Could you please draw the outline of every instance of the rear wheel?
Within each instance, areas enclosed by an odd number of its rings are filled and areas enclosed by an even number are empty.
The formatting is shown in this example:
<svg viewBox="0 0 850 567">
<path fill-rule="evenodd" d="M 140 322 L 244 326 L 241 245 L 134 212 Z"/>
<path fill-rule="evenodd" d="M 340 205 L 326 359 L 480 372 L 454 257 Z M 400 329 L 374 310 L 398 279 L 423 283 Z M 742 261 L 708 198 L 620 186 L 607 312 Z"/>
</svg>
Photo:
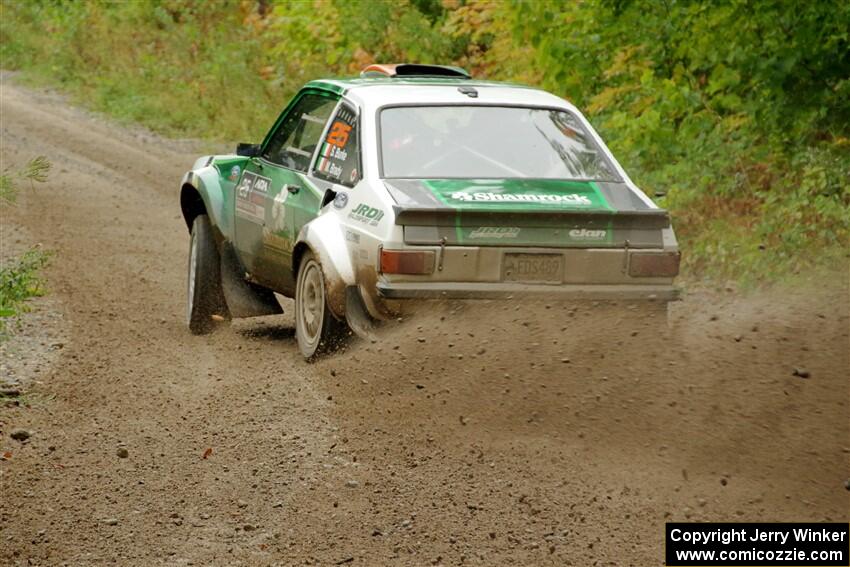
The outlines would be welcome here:
<svg viewBox="0 0 850 567">
<path fill-rule="evenodd" d="M 198 215 L 193 222 L 190 241 L 187 288 L 187 307 L 186 316 L 188 327 L 193 334 L 199 335 L 211 332 L 219 322 L 231 318 L 222 291 L 219 254 L 212 236 L 211 226 L 207 215 Z"/>
<path fill-rule="evenodd" d="M 336 319 L 328 307 L 325 282 L 321 265 L 312 252 L 306 251 L 299 266 L 295 297 L 295 327 L 297 343 L 303 356 L 309 360 L 320 354 L 333 350 L 340 345 L 346 334 L 346 327 L 344 323 Z"/>
</svg>

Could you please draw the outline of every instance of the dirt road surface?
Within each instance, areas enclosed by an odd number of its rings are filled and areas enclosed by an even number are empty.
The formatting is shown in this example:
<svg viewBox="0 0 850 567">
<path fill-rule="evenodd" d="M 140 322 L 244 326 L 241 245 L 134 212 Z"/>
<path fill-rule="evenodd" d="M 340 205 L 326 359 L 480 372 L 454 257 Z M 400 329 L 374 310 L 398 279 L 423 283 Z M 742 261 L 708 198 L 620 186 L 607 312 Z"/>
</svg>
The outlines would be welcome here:
<svg viewBox="0 0 850 567">
<path fill-rule="evenodd" d="M 376 343 L 354 344 L 348 351 L 310 365 L 296 353 L 289 302 L 283 316 L 238 322 L 208 337 L 189 336 L 183 321 L 187 234 L 178 209 L 178 180 L 202 149 L 117 126 L 74 109 L 53 95 L 26 90 L 5 81 L 2 87 L 2 157 L 5 168 L 43 153 L 55 164 L 48 184 L 24 193 L 19 206 L 2 217 L 57 253 L 48 274 L 52 296 L 67 326 L 56 363 L 32 371 L 23 405 L 0 409 L 0 490 L 0 563 L 11 565 L 661 565 L 665 521 L 848 521 L 850 517 L 850 378 L 847 267 L 804 288 L 749 295 L 695 290 L 673 309 L 671 339 L 654 339 L 652 326 L 619 310 L 556 304 L 443 305 L 396 327 Z M 15 427 L 32 431 L 26 444 L 9 438 Z M 809 378 L 792 375 L 795 367 L 806 368 Z"/>
</svg>

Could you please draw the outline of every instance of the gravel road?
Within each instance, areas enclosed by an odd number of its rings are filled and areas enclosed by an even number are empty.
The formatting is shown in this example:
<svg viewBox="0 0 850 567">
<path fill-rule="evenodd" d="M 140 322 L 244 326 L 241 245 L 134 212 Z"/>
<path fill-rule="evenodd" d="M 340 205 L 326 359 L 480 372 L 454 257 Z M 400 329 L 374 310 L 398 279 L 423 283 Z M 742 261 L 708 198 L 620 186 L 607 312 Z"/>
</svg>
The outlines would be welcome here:
<svg viewBox="0 0 850 567">
<path fill-rule="evenodd" d="M 187 236 L 178 205 L 178 179 L 204 149 L 197 143 L 168 141 L 88 115 L 51 94 L 24 89 L 4 79 L 0 99 L 3 168 L 43 153 L 54 165 L 48 184 L 24 192 L 18 206 L 2 218 L 57 253 L 48 274 L 53 308 L 61 311 L 63 344 L 56 358 L 25 380 L 24 404 L 0 406 L 0 553 L 0 563 L 11 565 L 661 565 L 665 521 L 849 521 L 850 511 L 850 351 L 847 266 L 806 285 L 755 294 L 702 290 L 697 286 L 673 309 L 671 329 L 661 338 L 652 322 L 620 308 L 550 304 L 441 305 L 385 331 L 379 342 L 354 344 L 347 351 L 308 365 L 295 346 L 289 301 L 282 316 L 240 321 L 208 337 L 190 336 L 183 322 Z M 10 435 L 19 428 L 31 433 L 23 443 Z"/>
</svg>

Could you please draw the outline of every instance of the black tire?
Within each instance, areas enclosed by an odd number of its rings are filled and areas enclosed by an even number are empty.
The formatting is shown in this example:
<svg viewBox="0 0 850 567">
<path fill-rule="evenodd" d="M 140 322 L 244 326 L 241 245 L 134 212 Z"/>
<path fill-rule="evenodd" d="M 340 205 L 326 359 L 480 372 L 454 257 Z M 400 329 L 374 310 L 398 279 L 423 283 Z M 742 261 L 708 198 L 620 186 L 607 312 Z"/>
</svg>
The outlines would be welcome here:
<svg viewBox="0 0 850 567">
<path fill-rule="evenodd" d="M 308 361 L 320 355 L 335 350 L 341 346 L 349 333 L 345 323 L 336 319 L 328 306 L 324 276 L 320 262 L 311 251 L 306 251 L 299 265 L 295 296 L 295 332 L 299 350 Z"/>
<path fill-rule="evenodd" d="M 222 290 L 219 253 L 212 235 L 211 225 L 207 215 L 198 215 L 193 222 L 191 233 L 187 285 L 187 323 L 191 332 L 196 335 L 207 334 L 214 330 L 219 322 L 231 319 Z"/>
</svg>

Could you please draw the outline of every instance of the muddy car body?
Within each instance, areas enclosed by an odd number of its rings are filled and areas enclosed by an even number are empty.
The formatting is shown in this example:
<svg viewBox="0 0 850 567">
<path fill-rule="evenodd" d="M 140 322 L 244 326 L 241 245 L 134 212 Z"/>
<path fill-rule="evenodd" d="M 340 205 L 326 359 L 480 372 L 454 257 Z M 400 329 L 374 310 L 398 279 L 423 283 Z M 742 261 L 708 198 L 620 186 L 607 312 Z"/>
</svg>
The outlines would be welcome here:
<svg viewBox="0 0 850 567">
<path fill-rule="evenodd" d="M 260 145 L 241 144 L 234 155 L 202 156 L 181 181 L 181 209 L 192 234 L 188 312 L 190 329 L 207 332 L 215 320 L 280 312 L 272 291 L 295 298 L 296 332 L 302 351 L 308 358 L 326 346 L 347 322 L 354 331 L 367 332 L 370 322 L 396 316 L 408 300 L 552 296 L 567 299 L 636 299 L 664 303 L 674 298 L 680 253 L 668 215 L 635 186 L 585 118 L 567 101 L 538 89 L 474 80 L 456 68 L 402 65 L 370 67 L 357 79 L 311 81 L 293 98 Z"/>
</svg>

